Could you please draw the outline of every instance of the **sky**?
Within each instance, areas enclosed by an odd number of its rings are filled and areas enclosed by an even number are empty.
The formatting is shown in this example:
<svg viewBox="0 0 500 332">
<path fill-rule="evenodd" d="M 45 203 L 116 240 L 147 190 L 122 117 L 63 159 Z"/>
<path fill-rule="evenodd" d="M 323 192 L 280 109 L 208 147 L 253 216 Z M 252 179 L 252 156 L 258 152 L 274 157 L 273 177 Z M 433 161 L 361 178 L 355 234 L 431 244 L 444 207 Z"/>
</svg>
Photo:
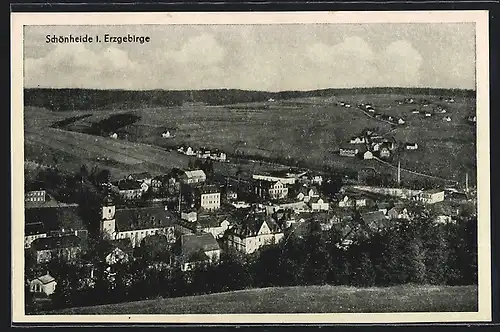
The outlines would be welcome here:
<svg viewBox="0 0 500 332">
<path fill-rule="evenodd" d="M 390 23 L 334 24 L 244 25 L 139 25 L 117 26 L 24 26 L 24 87 L 147 90 L 155 89 L 178 90 L 214 89 L 223 88 L 266 91 L 309 90 L 329 88 L 374 87 L 421 87 L 475 89 L 475 23 Z M 105 33 L 118 36 L 128 35 L 149 36 L 151 42 L 144 44 L 111 43 L 61 44 L 46 43 L 46 35 L 68 36 L 99 35 L 102 41 Z"/>
</svg>

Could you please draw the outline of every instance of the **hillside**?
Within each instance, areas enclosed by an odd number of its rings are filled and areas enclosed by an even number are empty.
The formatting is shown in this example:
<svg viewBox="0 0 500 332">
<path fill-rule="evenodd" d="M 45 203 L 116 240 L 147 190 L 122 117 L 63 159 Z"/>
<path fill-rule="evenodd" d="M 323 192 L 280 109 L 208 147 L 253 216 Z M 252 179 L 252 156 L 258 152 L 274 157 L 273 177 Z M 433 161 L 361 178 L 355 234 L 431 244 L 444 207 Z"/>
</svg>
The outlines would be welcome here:
<svg viewBox="0 0 500 332">
<path fill-rule="evenodd" d="M 337 313 L 430 312 L 461 311 L 468 312 L 477 311 L 477 286 L 424 286 L 405 285 L 382 288 L 359 288 L 340 286 L 305 286 L 253 289 L 206 295 L 184 297 L 180 298 L 159 299 L 108 305 L 66 309 L 47 313 L 50 314 L 199 314 L 261 313 Z"/>
<path fill-rule="evenodd" d="M 149 107 L 162 107 L 177 106 L 185 102 L 202 102 L 211 105 L 223 105 L 248 102 L 262 102 L 270 98 L 279 99 L 302 98 L 337 95 L 342 96 L 357 94 L 383 94 L 381 93 L 408 95 L 418 94 L 423 95 L 437 95 L 472 97 L 476 93 L 471 90 L 461 90 L 418 88 L 366 88 L 344 89 L 328 89 L 308 91 L 289 91 L 277 92 L 249 91 L 233 89 L 222 89 L 190 91 L 186 90 L 178 91 L 156 90 L 141 91 L 123 90 L 62 89 L 29 88 L 24 90 L 24 102 L 25 106 L 43 107 L 55 111 L 114 109 L 129 109 Z"/>
</svg>

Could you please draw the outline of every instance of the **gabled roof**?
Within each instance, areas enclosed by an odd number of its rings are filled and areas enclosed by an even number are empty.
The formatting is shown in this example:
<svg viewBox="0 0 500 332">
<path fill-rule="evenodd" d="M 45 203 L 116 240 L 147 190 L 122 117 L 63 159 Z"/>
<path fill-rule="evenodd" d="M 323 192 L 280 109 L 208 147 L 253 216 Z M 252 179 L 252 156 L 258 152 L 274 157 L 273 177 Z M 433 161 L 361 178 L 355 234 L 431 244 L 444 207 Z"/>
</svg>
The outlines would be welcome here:
<svg viewBox="0 0 500 332">
<path fill-rule="evenodd" d="M 143 208 L 139 208 L 117 209 L 115 213 L 116 227 L 119 232 L 134 230 L 156 228 L 160 228 L 172 226 L 180 219 L 176 214 L 166 210 L 162 207 L 147 207 Z"/>
<path fill-rule="evenodd" d="M 51 282 L 55 281 L 55 278 L 53 277 L 48 273 L 44 275 L 36 278 L 36 280 L 38 280 L 43 284 L 45 285 Z"/>
<path fill-rule="evenodd" d="M 187 178 L 195 178 L 202 177 L 206 178 L 206 175 L 204 171 L 202 170 L 194 170 L 190 171 L 185 171 L 184 173 Z"/>
<path fill-rule="evenodd" d="M 371 212 L 368 212 L 361 215 L 361 217 L 367 224 L 373 222 L 378 222 L 384 220 L 386 220 L 386 218 L 383 212 L 381 211 L 375 211 Z"/>
<path fill-rule="evenodd" d="M 221 191 L 219 187 L 215 185 L 203 185 L 203 186 L 195 188 L 195 191 L 200 195 L 205 194 L 220 193 Z"/>
<path fill-rule="evenodd" d="M 206 252 L 216 250 L 220 250 L 220 246 L 214 237 L 211 233 L 203 233 L 199 234 L 187 234 L 181 236 L 181 247 L 182 255 L 186 258 L 197 252 L 201 251 Z"/>
<path fill-rule="evenodd" d="M 137 181 L 133 180 L 123 180 L 118 182 L 118 189 L 121 190 L 136 190 L 141 189 L 141 183 Z"/>
<path fill-rule="evenodd" d="M 198 215 L 197 220 L 198 224 L 203 227 L 219 227 L 222 222 L 226 220 L 229 220 L 230 216 L 229 214 L 224 214 L 212 213 L 210 214 L 202 214 Z"/>
<path fill-rule="evenodd" d="M 152 175 L 148 172 L 143 172 L 141 173 L 130 174 L 129 176 L 136 180 L 152 179 Z"/>
<path fill-rule="evenodd" d="M 68 236 L 52 237 L 41 238 L 35 239 L 32 243 L 32 248 L 37 251 L 46 250 L 53 250 L 66 248 L 79 247 L 81 243 L 81 239 L 74 235 L 66 235 Z"/>
</svg>

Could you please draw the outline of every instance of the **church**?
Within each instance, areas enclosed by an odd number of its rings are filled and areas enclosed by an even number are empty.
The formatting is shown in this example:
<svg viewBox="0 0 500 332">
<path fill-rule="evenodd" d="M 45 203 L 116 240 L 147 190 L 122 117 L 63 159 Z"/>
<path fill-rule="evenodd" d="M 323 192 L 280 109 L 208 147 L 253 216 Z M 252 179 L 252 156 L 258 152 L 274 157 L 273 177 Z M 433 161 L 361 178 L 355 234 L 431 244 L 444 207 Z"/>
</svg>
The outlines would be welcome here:
<svg viewBox="0 0 500 332">
<path fill-rule="evenodd" d="M 174 224 L 180 220 L 178 216 L 172 212 L 168 211 L 163 207 L 153 207 L 131 208 L 117 209 L 112 199 L 108 195 L 105 199 L 102 205 L 102 213 L 100 227 L 101 234 L 111 240 L 115 240 L 129 238 L 133 247 L 140 247 L 143 239 L 150 235 L 163 234 L 166 236 L 169 242 L 175 242 L 174 229 Z"/>
</svg>

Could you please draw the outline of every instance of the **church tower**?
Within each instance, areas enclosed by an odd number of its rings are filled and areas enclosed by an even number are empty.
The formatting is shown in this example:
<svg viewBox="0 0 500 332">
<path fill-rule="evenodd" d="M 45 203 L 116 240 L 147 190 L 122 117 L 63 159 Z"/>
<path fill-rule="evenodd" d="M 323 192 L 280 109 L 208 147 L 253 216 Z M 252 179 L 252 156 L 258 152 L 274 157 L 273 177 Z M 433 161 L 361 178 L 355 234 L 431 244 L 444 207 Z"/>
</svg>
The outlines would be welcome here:
<svg viewBox="0 0 500 332">
<path fill-rule="evenodd" d="M 106 196 L 102 205 L 102 214 L 101 219 L 100 230 L 103 235 L 106 234 L 112 238 L 116 230 L 115 213 L 115 206 L 110 195 Z"/>
</svg>

